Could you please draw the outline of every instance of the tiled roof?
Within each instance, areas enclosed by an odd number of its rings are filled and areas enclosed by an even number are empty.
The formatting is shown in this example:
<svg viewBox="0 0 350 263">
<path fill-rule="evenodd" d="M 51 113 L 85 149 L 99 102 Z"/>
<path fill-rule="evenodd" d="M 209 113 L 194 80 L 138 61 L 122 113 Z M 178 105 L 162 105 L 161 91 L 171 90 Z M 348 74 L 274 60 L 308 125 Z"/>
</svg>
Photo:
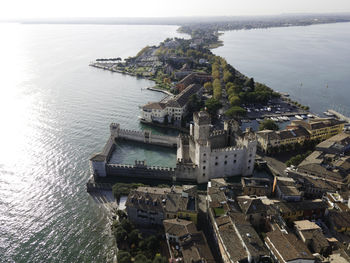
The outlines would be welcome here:
<svg viewBox="0 0 350 263">
<path fill-rule="evenodd" d="M 185 220 L 176 218 L 177 219 L 172 219 L 164 220 L 163 223 L 165 231 L 165 232 L 175 236 L 180 237 L 188 234 L 197 232 L 197 231 L 196 227 L 192 221 Z"/>
<path fill-rule="evenodd" d="M 300 259 L 314 259 L 314 258 L 306 246 L 302 241 L 298 240 L 294 234 L 284 234 L 279 229 L 272 232 L 269 232 L 266 234 L 265 241 L 276 257 L 280 259 L 280 261 L 290 261 Z"/>
</svg>

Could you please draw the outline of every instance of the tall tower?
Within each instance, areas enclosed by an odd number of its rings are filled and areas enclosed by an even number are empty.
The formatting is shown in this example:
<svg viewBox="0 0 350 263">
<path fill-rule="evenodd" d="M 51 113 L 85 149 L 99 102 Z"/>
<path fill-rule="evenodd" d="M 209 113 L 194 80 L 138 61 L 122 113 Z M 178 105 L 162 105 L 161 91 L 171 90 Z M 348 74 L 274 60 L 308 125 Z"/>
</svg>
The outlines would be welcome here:
<svg viewBox="0 0 350 263">
<path fill-rule="evenodd" d="M 211 121 L 209 113 L 205 111 L 202 111 L 194 113 L 193 117 L 194 123 L 194 129 L 193 133 L 194 139 L 197 143 L 197 141 L 202 141 L 204 142 L 208 140 L 210 131 L 210 127 Z"/>
</svg>

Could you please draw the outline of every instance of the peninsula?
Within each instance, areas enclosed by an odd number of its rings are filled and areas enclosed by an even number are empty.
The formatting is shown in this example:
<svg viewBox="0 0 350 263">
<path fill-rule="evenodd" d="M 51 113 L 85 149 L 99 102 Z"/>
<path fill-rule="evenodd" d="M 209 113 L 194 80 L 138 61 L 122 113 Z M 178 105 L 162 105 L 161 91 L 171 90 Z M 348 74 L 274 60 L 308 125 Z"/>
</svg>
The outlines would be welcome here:
<svg viewBox="0 0 350 263">
<path fill-rule="evenodd" d="M 219 40 L 219 30 L 274 26 L 269 20 L 256 21 L 249 27 L 233 23 L 192 24 L 184 26 L 179 29 L 191 35 L 190 39 L 167 39 L 157 46 L 146 46 L 134 57 L 125 58 L 100 58 L 89 65 L 94 67 L 153 80 L 156 85 L 153 89 L 164 92 L 168 95 L 160 101 L 140 106 L 140 121 L 149 125 L 176 128 L 189 133 L 169 136 L 155 134 L 150 130 L 138 131 L 122 129 L 122 124 L 114 123 L 110 124 L 110 135 L 103 150 L 90 158 L 90 169 L 92 176 L 87 184 L 87 191 L 93 195 L 99 191 L 111 190 L 119 203 L 119 210 L 113 214 L 112 232 L 117 242 L 118 252 L 118 262 L 209 262 L 316 262 L 349 262 L 350 224 L 350 134 L 347 130 L 348 118 L 330 110 L 325 118 L 310 113 L 308 107 L 290 99 L 288 94 L 281 94 L 241 73 L 221 57 L 214 55 L 210 49 L 221 44 Z M 135 160 L 134 164 L 111 163 L 110 157 L 120 140 L 132 141 L 164 147 L 176 148 L 176 168 L 148 166 L 145 160 Z M 302 25 L 301 20 L 289 20 L 279 26 Z M 305 24 L 319 23 L 308 19 Z M 252 122 L 259 124 L 254 129 Z"/>
</svg>

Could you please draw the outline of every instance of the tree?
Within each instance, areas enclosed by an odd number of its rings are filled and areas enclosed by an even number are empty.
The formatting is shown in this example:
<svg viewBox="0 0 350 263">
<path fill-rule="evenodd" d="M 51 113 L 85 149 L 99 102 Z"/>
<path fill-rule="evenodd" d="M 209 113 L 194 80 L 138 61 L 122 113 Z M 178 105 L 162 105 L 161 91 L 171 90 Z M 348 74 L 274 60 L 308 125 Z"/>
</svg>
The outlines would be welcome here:
<svg viewBox="0 0 350 263">
<path fill-rule="evenodd" d="M 130 232 L 131 231 L 132 231 L 134 227 L 133 226 L 129 220 L 127 219 L 122 219 L 120 223 L 121 227 L 127 231 L 129 234 Z"/>
<path fill-rule="evenodd" d="M 229 101 L 232 106 L 239 106 L 241 102 L 239 97 L 235 95 L 229 97 Z"/>
<path fill-rule="evenodd" d="M 227 70 L 225 70 L 223 74 L 223 81 L 226 83 L 233 81 L 233 75 Z"/>
<path fill-rule="evenodd" d="M 254 89 L 255 83 L 253 78 L 250 78 L 249 80 L 248 78 L 244 84 L 246 87 L 250 87 L 253 91 Z"/>
<path fill-rule="evenodd" d="M 232 107 L 228 110 L 224 114 L 230 118 L 238 118 L 246 115 L 246 110 L 238 106 L 234 106 Z"/>
<path fill-rule="evenodd" d="M 166 258 L 159 255 L 156 255 L 155 258 L 154 258 L 152 263 L 167 263 L 168 261 Z"/>
<path fill-rule="evenodd" d="M 222 93 L 220 81 L 219 79 L 215 79 L 213 82 L 213 94 L 214 98 L 218 100 L 221 99 L 222 95 Z"/>
<path fill-rule="evenodd" d="M 209 114 L 213 116 L 215 116 L 217 112 L 222 106 L 222 105 L 219 100 L 214 99 L 216 98 L 210 98 L 212 99 L 208 99 L 205 103 L 205 107 L 206 107 Z"/>
<path fill-rule="evenodd" d="M 209 92 L 211 93 L 213 91 L 213 87 L 211 82 L 206 82 L 204 85 L 204 89 Z"/>
<path fill-rule="evenodd" d="M 128 238 L 129 244 L 133 244 L 137 245 L 140 239 L 140 233 L 138 229 L 136 229 L 132 230 L 128 235 Z"/>
<path fill-rule="evenodd" d="M 275 130 L 275 131 L 279 130 L 279 126 L 272 120 L 268 119 L 263 120 L 260 124 L 259 127 L 260 132 L 262 130 Z"/>
<path fill-rule="evenodd" d="M 117 256 L 117 262 L 120 263 L 130 263 L 131 261 L 131 256 L 129 252 L 121 250 L 119 250 Z"/>
<path fill-rule="evenodd" d="M 134 263 L 145 263 L 148 259 L 145 255 L 141 254 L 138 254 L 134 259 Z"/>
<path fill-rule="evenodd" d="M 151 236 L 146 239 L 145 238 L 146 245 L 148 250 L 154 254 L 158 250 L 159 246 L 159 241 L 155 236 Z"/>
<path fill-rule="evenodd" d="M 238 85 L 231 82 L 228 82 L 226 85 L 226 87 L 228 94 L 239 94 L 242 90 L 242 88 Z"/>
<path fill-rule="evenodd" d="M 120 244 L 125 241 L 126 237 L 127 237 L 127 233 L 123 227 L 119 226 L 120 227 L 117 227 L 114 233 L 115 234 L 116 242 Z"/>
</svg>

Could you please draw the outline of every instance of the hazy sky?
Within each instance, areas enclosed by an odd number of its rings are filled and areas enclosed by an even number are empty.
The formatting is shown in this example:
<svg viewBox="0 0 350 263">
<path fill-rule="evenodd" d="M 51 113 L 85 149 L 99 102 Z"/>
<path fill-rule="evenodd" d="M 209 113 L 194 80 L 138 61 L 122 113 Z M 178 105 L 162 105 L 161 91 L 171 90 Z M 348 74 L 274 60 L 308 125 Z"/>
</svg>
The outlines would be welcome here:
<svg viewBox="0 0 350 263">
<path fill-rule="evenodd" d="M 337 12 L 350 12 L 350 0 L 0 0 L 0 19 L 15 18 L 46 18 L 69 17 L 158 17 L 181 16 L 219 16 L 242 15 L 259 15 L 289 13 L 314 13 Z"/>
</svg>

